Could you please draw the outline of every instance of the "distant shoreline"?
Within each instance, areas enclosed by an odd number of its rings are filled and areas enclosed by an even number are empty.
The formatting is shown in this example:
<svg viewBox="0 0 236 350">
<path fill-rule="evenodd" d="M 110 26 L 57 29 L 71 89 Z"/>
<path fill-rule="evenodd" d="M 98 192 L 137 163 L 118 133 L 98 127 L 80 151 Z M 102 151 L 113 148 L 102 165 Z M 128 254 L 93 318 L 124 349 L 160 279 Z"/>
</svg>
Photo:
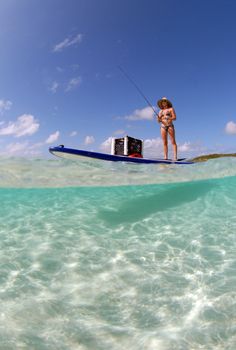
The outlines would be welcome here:
<svg viewBox="0 0 236 350">
<path fill-rule="evenodd" d="M 236 157 L 236 153 L 230 153 L 228 154 L 211 154 L 199 156 L 191 159 L 191 161 L 196 162 L 203 162 L 208 160 L 211 159 L 219 158 L 224 157 Z"/>
</svg>

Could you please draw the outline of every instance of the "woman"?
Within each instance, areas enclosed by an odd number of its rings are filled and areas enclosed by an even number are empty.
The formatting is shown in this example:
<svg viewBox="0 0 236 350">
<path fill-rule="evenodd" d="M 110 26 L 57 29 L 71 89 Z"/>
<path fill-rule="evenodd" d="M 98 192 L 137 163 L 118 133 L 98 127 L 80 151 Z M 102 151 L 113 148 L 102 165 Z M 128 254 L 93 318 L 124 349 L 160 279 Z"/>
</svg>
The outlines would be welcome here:
<svg viewBox="0 0 236 350">
<path fill-rule="evenodd" d="M 160 109 L 161 109 L 158 115 L 157 119 L 160 124 L 161 122 L 161 134 L 163 142 L 164 150 L 164 159 L 168 159 L 168 135 L 169 135 L 173 147 L 174 157 L 175 162 L 177 159 L 177 146 L 175 138 L 175 131 L 173 123 L 174 120 L 176 120 L 176 115 L 171 102 L 165 97 L 161 98 L 157 103 Z"/>
</svg>

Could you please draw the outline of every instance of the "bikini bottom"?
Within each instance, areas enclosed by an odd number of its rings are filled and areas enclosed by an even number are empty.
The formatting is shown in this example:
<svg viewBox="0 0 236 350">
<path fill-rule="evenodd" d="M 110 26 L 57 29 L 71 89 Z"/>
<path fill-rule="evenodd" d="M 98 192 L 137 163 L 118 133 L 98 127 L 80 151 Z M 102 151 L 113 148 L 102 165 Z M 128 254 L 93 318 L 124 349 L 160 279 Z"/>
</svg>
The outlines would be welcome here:
<svg viewBox="0 0 236 350">
<path fill-rule="evenodd" d="M 167 132 L 169 128 L 172 127 L 174 130 L 174 125 L 170 125 L 166 126 L 165 125 L 161 125 L 161 128 L 165 129 Z"/>
</svg>

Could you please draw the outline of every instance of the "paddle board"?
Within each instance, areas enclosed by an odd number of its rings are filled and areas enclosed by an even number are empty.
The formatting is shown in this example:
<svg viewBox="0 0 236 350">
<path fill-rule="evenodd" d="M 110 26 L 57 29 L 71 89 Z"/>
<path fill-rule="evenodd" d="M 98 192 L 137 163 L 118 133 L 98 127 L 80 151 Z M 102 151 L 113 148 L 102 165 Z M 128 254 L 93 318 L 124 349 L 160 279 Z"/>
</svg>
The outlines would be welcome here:
<svg viewBox="0 0 236 350">
<path fill-rule="evenodd" d="M 49 148 L 49 152 L 54 155 L 60 157 L 68 159 L 81 159 L 85 158 L 90 159 L 95 159 L 107 161 L 120 162 L 124 162 L 144 164 L 193 164 L 193 162 L 185 159 L 180 159 L 176 161 L 171 160 L 143 158 L 124 156 L 118 155 L 114 155 L 103 153 L 89 151 L 69 148 L 67 148 L 62 145 L 58 146 Z"/>
</svg>

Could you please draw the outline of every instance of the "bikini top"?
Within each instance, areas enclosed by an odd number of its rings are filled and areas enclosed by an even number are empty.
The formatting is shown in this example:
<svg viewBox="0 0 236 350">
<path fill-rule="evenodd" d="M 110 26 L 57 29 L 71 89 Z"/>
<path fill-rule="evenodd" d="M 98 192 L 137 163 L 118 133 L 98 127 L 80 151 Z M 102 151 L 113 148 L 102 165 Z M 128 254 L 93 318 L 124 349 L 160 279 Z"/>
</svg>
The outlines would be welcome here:
<svg viewBox="0 0 236 350">
<path fill-rule="evenodd" d="M 161 110 L 159 113 L 159 117 L 164 118 L 166 121 L 167 123 L 169 118 L 170 120 L 171 116 L 171 109 L 163 109 L 165 110 Z M 172 121 L 171 119 L 171 123 L 172 125 Z"/>
</svg>

